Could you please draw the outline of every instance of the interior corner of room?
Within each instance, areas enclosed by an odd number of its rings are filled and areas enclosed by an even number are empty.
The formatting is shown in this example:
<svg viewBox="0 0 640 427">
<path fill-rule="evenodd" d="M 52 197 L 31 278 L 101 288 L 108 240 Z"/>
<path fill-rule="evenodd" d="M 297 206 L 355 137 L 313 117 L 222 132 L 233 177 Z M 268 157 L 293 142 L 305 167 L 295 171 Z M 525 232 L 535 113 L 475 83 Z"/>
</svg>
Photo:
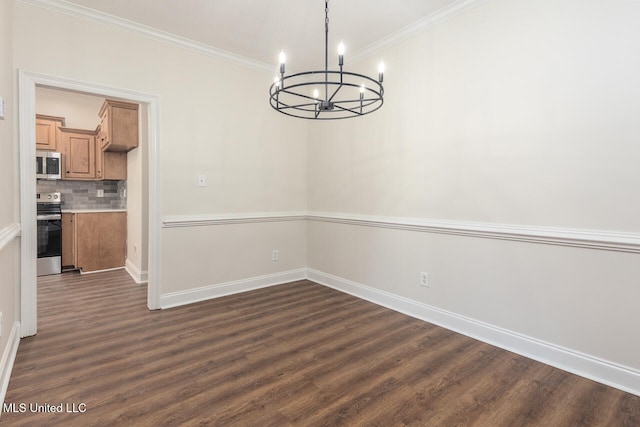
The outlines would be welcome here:
<svg viewBox="0 0 640 427">
<path fill-rule="evenodd" d="M 196 41 L 194 18 L 179 20 L 154 4 L 153 13 L 133 6 L 157 1 L 103 2 L 96 0 L 1 0 L 0 5 L 0 343 L 0 399 L 6 389 L 21 341 L 38 333 L 38 274 L 98 278 L 123 268 L 132 279 L 130 288 L 146 292 L 145 314 L 163 316 L 180 307 L 260 289 L 277 293 L 276 285 L 307 280 L 517 354 L 627 393 L 626 403 L 640 395 L 640 309 L 640 166 L 640 1 L 404 0 L 405 9 L 375 0 L 362 15 L 343 13 L 359 3 L 341 0 L 332 2 L 330 28 L 347 32 L 359 27 L 351 45 L 337 45 L 343 34 L 328 35 L 328 9 L 323 1 L 219 2 L 210 10 L 243 11 L 203 27 L 210 40 Z M 350 82 L 354 97 L 332 99 L 318 77 L 319 93 L 302 83 L 301 107 L 310 120 L 285 116 L 291 110 L 282 97 L 293 73 L 321 60 L 337 74 L 374 75 L 372 87 Z M 277 57 L 284 41 L 298 46 L 321 35 L 326 37 L 317 49 L 288 50 L 278 69 Z M 271 7 L 279 2 L 302 11 L 312 2 L 320 19 L 315 35 L 316 12 L 300 13 L 291 21 Z M 185 32 L 181 35 L 149 25 L 155 16 Z M 355 116 L 344 120 L 315 120 L 342 108 Z M 372 92 L 376 109 L 362 118 L 362 106 Z M 518 379 L 519 392 L 546 384 Z M 310 20 L 309 32 L 282 32 Z M 322 56 L 321 48 L 334 43 L 341 50 Z M 198 8 L 173 10 L 179 17 Z M 315 70 L 306 79 L 330 74 Z M 382 57 L 384 73 L 374 74 Z M 420 20 L 407 11 L 423 10 Z M 340 107 L 339 102 L 355 103 L 355 108 Z M 408 21 L 391 28 L 404 15 Z"/>
</svg>

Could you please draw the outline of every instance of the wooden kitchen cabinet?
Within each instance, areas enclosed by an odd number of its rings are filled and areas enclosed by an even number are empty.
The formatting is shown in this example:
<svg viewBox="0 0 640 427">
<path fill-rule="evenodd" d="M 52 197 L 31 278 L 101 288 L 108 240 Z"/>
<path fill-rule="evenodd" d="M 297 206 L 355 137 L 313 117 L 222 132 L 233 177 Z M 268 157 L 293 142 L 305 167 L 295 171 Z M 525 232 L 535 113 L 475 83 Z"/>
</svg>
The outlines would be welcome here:
<svg viewBox="0 0 640 427">
<path fill-rule="evenodd" d="M 121 267 L 125 266 L 126 248 L 126 212 L 101 212 L 97 213 L 73 213 L 74 223 L 73 229 L 75 241 L 75 267 L 80 269 L 84 272 L 102 270 Z"/>
<path fill-rule="evenodd" d="M 96 179 L 101 180 L 127 180 L 127 154 L 124 152 L 108 152 L 102 151 L 101 143 L 98 139 L 96 142 Z M 101 127 L 99 125 L 96 131 L 96 135 L 100 135 L 101 131 Z"/>
<path fill-rule="evenodd" d="M 74 214 L 70 213 L 62 213 L 62 250 L 61 261 L 62 267 L 75 267 L 75 251 Z"/>
<path fill-rule="evenodd" d="M 92 180 L 96 179 L 96 152 L 95 131 L 67 128 L 60 128 L 61 142 L 59 151 L 63 154 L 63 179 Z"/>
<path fill-rule="evenodd" d="M 100 150 L 96 150 L 96 179 L 103 180 L 127 180 L 127 157 L 126 153 L 114 152 L 104 152 Z"/>
<path fill-rule="evenodd" d="M 100 131 L 100 127 L 95 131 L 79 129 L 65 128 L 58 129 L 61 135 L 60 150 L 63 154 L 63 179 L 74 180 L 127 180 L 127 154 L 123 152 L 102 152 L 100 141 L 95 140 Z"/>
<path fill-rule="evenodd" d="M 61 117 L 43 115 L 37 114 L 36 117 L 36 150 L 43 150 L 56 151 L 58 147 L 59 132 L 58 128 L 63 127 L 65 122 L 65 118 Z"/>
<path fill-rule="evenodd" d="M 99 113 L 101 120 L 100 127 L 101 131 L 98 137 L 100 148 L 107 152 L 127 152 L 138 147 L 138 105 L 136 104 L 111 100 L 107 99 L 103 104 Z"/>
</svg>

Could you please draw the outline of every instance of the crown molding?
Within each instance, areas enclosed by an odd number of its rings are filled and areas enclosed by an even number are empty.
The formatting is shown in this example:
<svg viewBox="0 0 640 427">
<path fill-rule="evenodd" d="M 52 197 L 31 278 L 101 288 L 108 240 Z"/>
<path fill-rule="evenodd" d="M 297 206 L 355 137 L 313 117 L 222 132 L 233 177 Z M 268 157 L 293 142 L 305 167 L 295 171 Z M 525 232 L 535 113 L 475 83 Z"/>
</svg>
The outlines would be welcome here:
<svg viewBox="0 0 640 427">
<path fill-rule="evenodd" d="M 399 43 L 444 22 L 463 14 L 470 10 L 483 4 L 489 0 L 459 0 L 432 13 L 382 38 L 377 41 L 359 49 L 351 55 L 351 61 L 357 61 L 376 52 Z"/>
<path fill-rule="evenodd" d="M 49 10 L 69 16 L 85 20 L 131 33 L 191 50 L 203 54 L 221 59 L 257 70 L 271 73 L 274 65 L 268 64 L 221 49 L 164 31 L 132 21 L 101 12 L 63 0 L 19 0 L 23 3 Z"/>
<path fill-rule="evenodd" d="M 19 0 L 23 3 L 31 5 L 132 33 L 138 35 L 198 52 L 210 56 L 215 57 L 260 71 L 272 73 L 274 65 L 262 62 L 180 36 L 132 21 L 62 0 Z M 394 45 L 412 37 L 437 25 L 462 14 L 484 3 L 489 0 L 460 0 L 428 15 L 373 43 L 352 53 L 352 61 L 359 60 L 380 50 Z"/>
</svg>

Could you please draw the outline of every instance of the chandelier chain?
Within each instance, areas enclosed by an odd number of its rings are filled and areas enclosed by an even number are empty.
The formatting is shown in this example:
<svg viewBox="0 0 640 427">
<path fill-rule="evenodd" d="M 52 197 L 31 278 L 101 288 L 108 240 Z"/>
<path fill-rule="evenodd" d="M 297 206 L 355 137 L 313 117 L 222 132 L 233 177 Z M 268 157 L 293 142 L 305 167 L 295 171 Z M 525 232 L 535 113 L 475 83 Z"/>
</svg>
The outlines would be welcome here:
<svg viewBox="0 0 640 427">
<path fill-rule="evenodd" d="M 329 11 L 328 4 L 328 0 L 325 0 L 325 31 L 328 31 L 329 18 L 328 15 Z"/>
<path fill-rule="evenodd" d="M 328 5 L 329 0 L 325 0 L 325 101 L 329 100 L 328 99 L 328 45 L 329 19 L 328 14 L 329 10 Z"/>
</svg>

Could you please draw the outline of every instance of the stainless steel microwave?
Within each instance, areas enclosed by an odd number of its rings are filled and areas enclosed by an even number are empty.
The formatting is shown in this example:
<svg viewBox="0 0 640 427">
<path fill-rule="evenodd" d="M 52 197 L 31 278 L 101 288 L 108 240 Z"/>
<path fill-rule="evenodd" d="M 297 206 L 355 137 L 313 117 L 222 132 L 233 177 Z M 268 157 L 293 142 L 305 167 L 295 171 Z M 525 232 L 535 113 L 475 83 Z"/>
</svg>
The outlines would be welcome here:
<svg viewBox="0 0 640 427">
<path fill-rule="evenodd" d="M 57 152 L 40 151 L 36 151 L 36 179 L 43 179 L 56 180 L 61 179 L 61 154 Z"/>
</svg>

